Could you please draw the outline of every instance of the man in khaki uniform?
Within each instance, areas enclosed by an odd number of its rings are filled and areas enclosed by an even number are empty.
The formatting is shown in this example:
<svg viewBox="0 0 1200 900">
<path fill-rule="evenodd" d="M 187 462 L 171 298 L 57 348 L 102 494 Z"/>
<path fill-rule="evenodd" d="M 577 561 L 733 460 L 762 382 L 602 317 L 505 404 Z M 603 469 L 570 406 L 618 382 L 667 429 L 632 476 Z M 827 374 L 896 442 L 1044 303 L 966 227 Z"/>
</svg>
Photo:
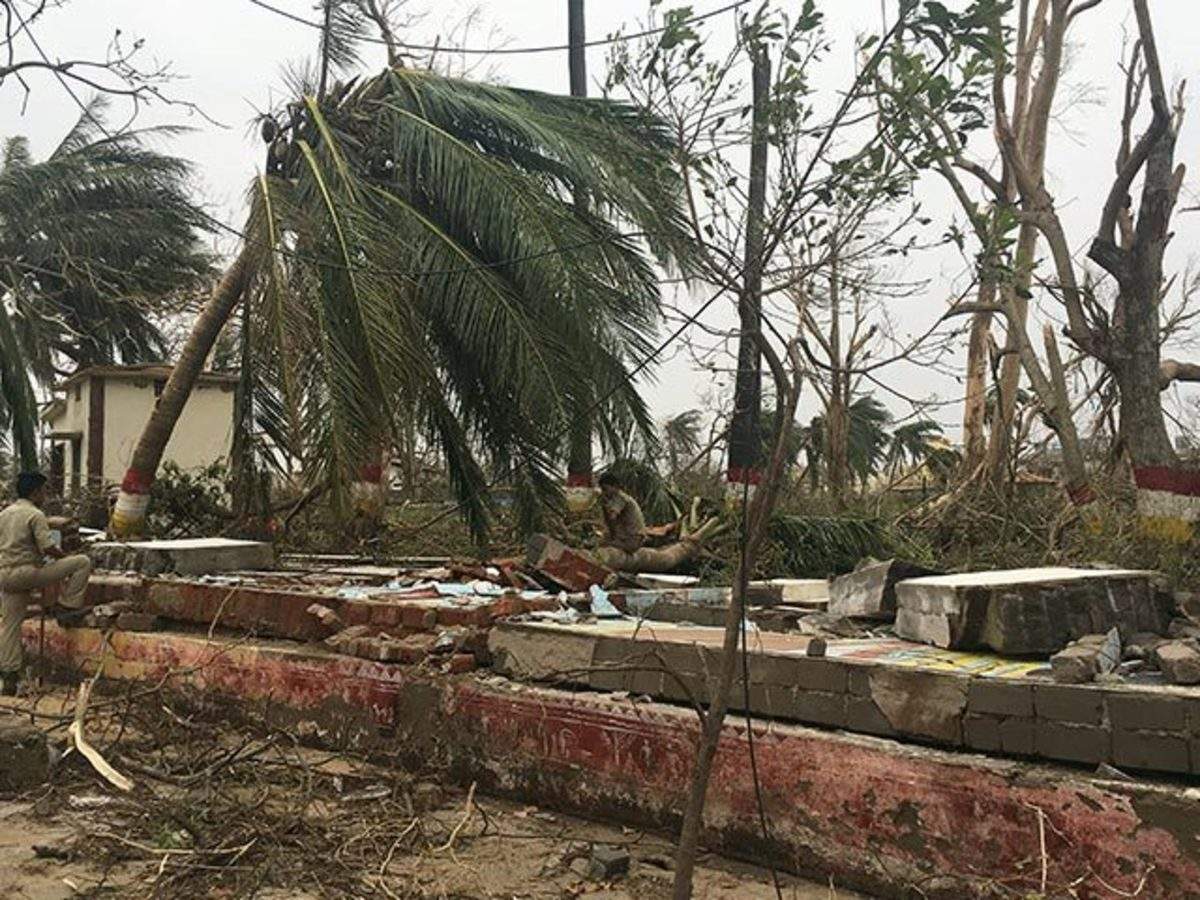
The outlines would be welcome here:
<svg viewBox="0 0 1200 900">
<path fill-rule="evenodd" d="M 18 499 L 0 512 L 0 654 L 0 693 L 11 695 L 16 693 L 22 667 L 21 627 L 32 590 L 42 589 L 64 583 L 58 603 L 58 618 L 61 625 L 73 624 L 79 620 L 92 565 L 88 557 L 82 555 L 66 556 L 53 540 L 47 519 L 41 508 L 46 496 L 46 477 L 37 472 L 26 472 L 19 475 L 17 481 Z"/>
<path fill-rule="evenodd" d="M 599 477 L 599 484 L 601 491 L 601 508 L 607 532 L 604 543 L 627 553 L 634 553 L 642 547 L 645 541 L 645 523 L 643 514 L 637 501 L 622 489 L 619 480 L 610 473 L 606 472 Z"/>
</svg>

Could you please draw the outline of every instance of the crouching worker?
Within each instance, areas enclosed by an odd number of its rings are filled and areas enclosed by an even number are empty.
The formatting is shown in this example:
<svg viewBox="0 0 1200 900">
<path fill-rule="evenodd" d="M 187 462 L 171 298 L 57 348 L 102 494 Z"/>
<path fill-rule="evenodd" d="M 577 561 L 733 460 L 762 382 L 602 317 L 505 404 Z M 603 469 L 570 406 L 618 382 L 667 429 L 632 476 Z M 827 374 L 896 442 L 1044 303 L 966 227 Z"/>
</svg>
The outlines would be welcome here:
<svg viewBox="0 0 1200 900">
<path fill-rule="evenodd" d="M 0 512 L 0 655 L 0 693 L 15 695 L 22 668 L 21 628 L 31 591 L 62 585 L 60 596 L 54 611 L 60 626 L 76 625 L 82 618 L 86 587 L 92 568 L 91 560 L 83 555 L 67 556 L 55 543 L 46 517 L 41 508 L 45 501 L 47 479 L 39 472 L 25 472 L 18 475 L 16 487 L 18 499 Z"/>
</svg>

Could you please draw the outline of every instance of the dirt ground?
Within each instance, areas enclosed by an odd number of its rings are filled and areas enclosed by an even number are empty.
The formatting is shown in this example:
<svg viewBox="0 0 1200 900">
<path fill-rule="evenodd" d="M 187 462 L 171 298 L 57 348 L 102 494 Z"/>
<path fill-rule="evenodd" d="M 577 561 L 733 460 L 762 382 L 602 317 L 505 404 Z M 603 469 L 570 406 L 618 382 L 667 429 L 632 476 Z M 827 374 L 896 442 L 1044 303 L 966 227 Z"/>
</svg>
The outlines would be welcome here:
<svg viewBox="0 0 1200 900">
<path fill-rule="evenodd" d="M 638 900 L 670 896 L 673 845 L 662 836 L 582 820 L 452 787 L 435 772 L 415 774 L 345 754 L 306 748 L 293 735 L 262 724 L 231 725 L 205 701 L 150 693 L 92 698 L 84 724 L 88 739 L 114 767 L 136 782 L 126 794 L 106 783 L 77 751 L 68 753 L 55 765 L 50 782 L 16 796 L 0 794 L 0 897 L 39 900 L 70 897 L 451 898 Z M 695 898 L 776 898 L 769 871 L 705 855 L 696 873 Z M 32 722 L 49 733 L 53 747 L 64 748 L 75 698 L 60 690 L 36 698 L 0 699 L 0 721 Z M 782 896 L 791 900 L 852 900 L 863 895 L 780 875 Z"/>
</svg>

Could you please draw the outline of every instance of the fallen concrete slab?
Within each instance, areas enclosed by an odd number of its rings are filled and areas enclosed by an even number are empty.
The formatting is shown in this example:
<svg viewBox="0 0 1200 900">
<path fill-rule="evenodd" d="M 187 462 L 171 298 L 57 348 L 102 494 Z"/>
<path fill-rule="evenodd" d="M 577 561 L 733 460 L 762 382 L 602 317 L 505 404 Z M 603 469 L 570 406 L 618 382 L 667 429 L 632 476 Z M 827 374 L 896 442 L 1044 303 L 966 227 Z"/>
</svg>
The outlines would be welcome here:
<svg viewBox="0 0 1200 900">
<path fill-rule="evenodd" d="M 829 588 L 829 613 L 837 616 L 892 621 L 896 619 L 896 584 L 902 580 L 940 574 L 931 569 L 901 560 L 894 559 L 861 565 L 853 572 L 834 579 Z"/>
<path fill-rule="evenodd" d="M 897 601 L 896 632 L 900 637 L 941 647 L 959 649 L 988 648 L 1007 655 L 1048 655 L 1064 648 L 1071 640 L 1117 628 L 1125 638 L 1137 632 L 1165 633 L 1171 617 L 1172 598 L 1154 587 L 1154 573 L 1134 570 L 1101 570 L 1058 568 L 1033 568 L 926 577 L 902 581 L 896 587 Z"/>
<path fill-rule="evenodd" d="M 750 773 L 746 722 L 732 718 L 722 732 L 705 809 L 705 846 L 715 851 L 826 879 L 882 897 L 992 898 L 999 883 L 1015 895 L 1067 893 L 1096 898 L 1121 894 L 1156 899 L 1196 897 L 1200 876 L 1195 827 L 1200 818 L 1200 791 L 1171 784 L 1104 780 L 1070 769 L 998 760 L 759 720 L 752 723 L 758 781 Z M 495 677 L 424 678 L 414 670 L 285 644 L 160 633 L 113 635 L 108 647 L 95 629 L 63 630 L 47 625 L 46 646 L 64 670 L 89 670 L 103 658 L 106 677 L 203 691 L 222 698 L 228 714 L 247 713 L 340 747 L 353 747 L 414 764 L 442 766 L 449 775 L 486 791 L 635 827 L 676 828 L 691 771 L 698 732 L 697 716 L 687 709 L 608 696 L 524 686 Z M 770 832 L 763 838 L 756 798 L 762 796 Z M 28 645 L 37 644 L 32 622 L 24 630 Z"/>
<path fill-rule="evenodd" d="M 103 542 L 90 545 L 88 552 L 98 568 L 120 571 L 133 571 L 153 576 L 165 573 L 194 576 L 242 570 L 270 568 L 274 563 L 274 548 L 270 543 L 222 538 L 200 538 L 194 539 L 138 541 L 124 543 Z"/>
</svg>

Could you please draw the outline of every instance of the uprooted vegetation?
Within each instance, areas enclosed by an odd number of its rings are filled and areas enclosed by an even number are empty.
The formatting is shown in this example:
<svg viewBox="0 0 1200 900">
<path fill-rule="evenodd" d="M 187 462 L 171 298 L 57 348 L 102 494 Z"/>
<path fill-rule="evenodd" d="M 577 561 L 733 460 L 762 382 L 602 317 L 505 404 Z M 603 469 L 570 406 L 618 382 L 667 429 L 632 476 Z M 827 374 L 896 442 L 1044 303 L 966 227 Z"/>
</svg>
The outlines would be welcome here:
<svg viewBox="0 0 1200 900">
<path fill-rule="evenodd" d="M 122 793 L 103 782 L 76 753 L 59 761 L 49 784 L 12 799 L 0 823 L 0 891 L 11 889 L 6 876 L 18 879 L 22 890 L 70 888 L 83 897 L 332 897 L 471 898 L 526 895 L 535 883 L 544 896 L 577 896 L 616 880 L 629 897 L 661 894 L 670 876 L 670 844 L 652 835 L 595 824 L 482 795 L 473 785 L 455 785 L 444 771 L 414 771 L 332 746 L 333 737 L 248 712 L 235 723 L 217 700 L 147 686 L 93 699 L 88 712 L 88 737 L 113 765 L 136 781 L 133 791 Z M 700 877 L 707 897 L 773 897 L 766 874 L 745 866 L 710 863 Z M 59 739 L 71 718 L 72 695 L 61 690 L 0 711 L 0 720 L 30 719 Z M 602 878 L 590 866 L 597 847 L 628 858 L 629 872 Z"/>
</svg>

